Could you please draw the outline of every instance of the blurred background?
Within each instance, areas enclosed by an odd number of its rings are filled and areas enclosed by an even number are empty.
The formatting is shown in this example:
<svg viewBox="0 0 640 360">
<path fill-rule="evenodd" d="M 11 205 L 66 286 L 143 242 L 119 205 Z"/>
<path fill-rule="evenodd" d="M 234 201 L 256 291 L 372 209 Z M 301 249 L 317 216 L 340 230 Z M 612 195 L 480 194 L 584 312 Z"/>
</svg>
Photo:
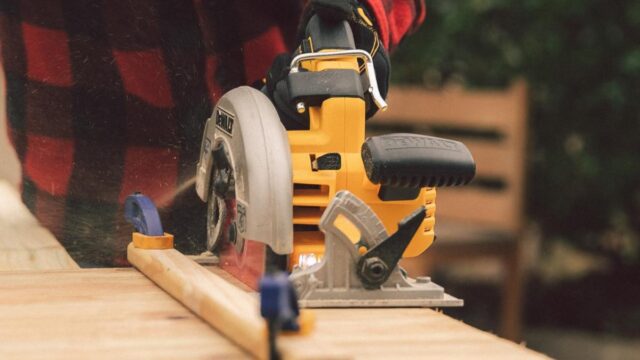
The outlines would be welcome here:
<svg viewBox="0 0 640 360">
<path fill-rule="evenodd" d="M 640 100 L 640 2 L 595 0 L 428 0 L 428 17 L 422 29 L 402 44 L 392 58 L 394 87 L 390 94 L 390 111 L 382 119 L 371 121 L 371 131 L 408 130 L 459 139 L 467 143 L 477 159 L 478 177 L 467 189 L 443 189 L 438 192 L 436 219 L 437 242 L 424 256 L 408 265 L 414 272 L 428 272 L 451 293 L 465 299 L 464 309 L 444 311 L 477 327 L 499 333 L 558 358 L 600 359 L 633 358 L 640 356 Z"/>
<path fill-rule="evenodd" d="M 429 11 L 425 25 L 398 48 L 393 57 L 392 88 L 389 97 L 390 111 L 370 121 L 368 132 L 411 131 L 458 139 L 468 145 L 477 160 L 478 176 L 467 188 L 438 190 L 436 244 L 422 256 L 405 264 L 412 273 L 428 274 L 452 294 L 465 300 L 465 307 L 444 312 L 482 329 L 491 331 L 560 359 L 637 359 L 640 353 L 640 46 L 640 1 L 582 0 L 427 0 Z M 4 120 L 0 122 L 0 177 L 18 183 L 17 163 L 7 143 Z M 0 94 L 0 108 L 4 108 L 4 94 Z"/>
</svg>

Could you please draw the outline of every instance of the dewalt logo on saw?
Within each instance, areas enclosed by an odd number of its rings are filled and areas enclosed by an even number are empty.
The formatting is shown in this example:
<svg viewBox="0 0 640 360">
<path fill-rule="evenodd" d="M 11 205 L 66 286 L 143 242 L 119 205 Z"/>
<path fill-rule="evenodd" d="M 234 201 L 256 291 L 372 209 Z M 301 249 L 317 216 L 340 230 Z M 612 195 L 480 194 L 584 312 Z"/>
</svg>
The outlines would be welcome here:
<svg viewBox="0 0 640 360">
<path fill-rule="evenodd" d="M 230 114 L 220 109 L 218 109 L 216 116 L 216 127 L 220 129 L 230 135 L 233 133 L 234 117 Z"/>
<path fill-rule="evenodd" d="M 399 135 L 388 135 L 381 140 L 385 151 L 394 150 L 402 150 L 410 148 L 415 148 L 456 151 L 462 151 L 461 144 L 455 141 L 440 138 L 430 137 L 419 135 L 397 134 Z"/>
</svg>

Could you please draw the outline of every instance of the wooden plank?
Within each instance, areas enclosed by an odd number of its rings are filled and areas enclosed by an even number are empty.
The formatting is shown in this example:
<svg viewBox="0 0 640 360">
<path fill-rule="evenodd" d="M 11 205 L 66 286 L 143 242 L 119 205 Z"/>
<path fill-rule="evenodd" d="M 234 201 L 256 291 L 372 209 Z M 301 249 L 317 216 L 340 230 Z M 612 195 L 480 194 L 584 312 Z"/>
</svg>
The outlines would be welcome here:
<svg viewBox="0 0 640 360">
<path fill-rule="evenodd" d="M 68 271 L 0 273 L 0 359 L 42 359 L 204 359 L 230 359 L 247 358 L 248 354 L 240 350 L 224 337 L 200 320 L 141 274 L 133 269 L 100 269 Z M 428 309 L 324 309 L 315 311 L 317 318 L 316 329 L 310 337 L 284 337 L 279 339 L 287 354 L 301 354 L 306 357 L 320 359 L 339 352 L 344 354 L 343 358 L 368 359 L 411 358 L 466 359 L 492 358 L 501 359 L 543 359 L 547 357 L 519 345 L 473 328 L 438 312 Z"/>
<path fill-rule="evenodd" d="M 313 309 L 317 319 L 315 331 L 311 335 L 304 337 L 285 337 L 279 339 L 280 347 L 284 352 L 284 359 L 326 359 L 330 358 L 351 359 L 432 358 L 445 359 L 472 359 L 476 358 L 519 359 L 548 359 L 544 355 L 527 349 L 524 345 L 520 345 L 474 328 L 451 318 L 439 311 L 425 308 L 367 309 Z M 227 273 L 215 266 L 207 268 L 234 285 L 249 291 L 251 290 Z"/>
<path fill-rule="evenodd" d="M 259 307 L 255 299 L 247 293 L 232 285 L 220 277 L 212 273 L 174 249 L 158 250 L 151 250 L 139 249 L 130 244 L 127 251 L 128 260 L 132 264 L 164 290 L 227 337 L 247 351 L 260 359 L 268 359 L 268 341 L 266 324 L 259 314 Z"/>
<path fill-rule="evenodd" d="M 317 311 L 317 324 L 315 346 L 324 349 L 338 348 L 357 359 L 547 359 L 544 355 L 531 351 L 522 346 L 478 330 L 436 311 L 428 309 L 325 309 Z"/>
<path fill-rule="evenodd" d="M 77 269 L 78 265 L 73 260 L 50 232 L 39 225 L 37 221 L 22 202 L 16 189 L 6 181 L 0 180 L 0 230 L 0 271 L 17 270 L 44 270 Z"/>
<path fill-rule="evenodd" d="M 134 269 L 94 269 L 96 270 L 5 272 L 0 275 L 0 359 L 220 359 L 246 359 L 248 355 L 217 333 Z"/>
<path fill-rule="evenodd" d="M 196 263 L 174 249 L 164 250 L 149 250 L 137 249 L 131 243 L 128 248 L 128 259 L 132 264 L 164 290 L 232 341 L 259 359 L 266 359 L 268 355 L 268 343 L 266 323 L 260 315 L 258 298 L 228 281 L 229 275 L 221 276 L 225 271 L 212 272 Z M 293 336 L 281 337 L 278 341 L 278 349 L 284 359 L 345 359 L 352 358 L 337 348 L 330 346 L 320 348 L 315 346 L 317 333 L 297 339 Z"/>
</svg>

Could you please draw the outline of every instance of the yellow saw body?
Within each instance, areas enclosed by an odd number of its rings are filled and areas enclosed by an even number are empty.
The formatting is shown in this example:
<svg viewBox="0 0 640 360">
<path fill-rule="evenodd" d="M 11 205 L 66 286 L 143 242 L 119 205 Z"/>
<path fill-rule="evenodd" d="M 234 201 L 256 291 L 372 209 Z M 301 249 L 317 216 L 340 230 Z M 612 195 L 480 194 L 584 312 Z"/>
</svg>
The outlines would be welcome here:
<svg viewBox="0 0 640 360">
<path fill-rule="evenodd" d="M 319 259 L 324 255 L 324 235 L 316 227 L 325 209 L 338 191 L 347 190 L 354 194 L 372 208 L 384 225 L 388 233 L 396 232 L 398 221 L 423 204 L 427 211 L 427 215 L 418 231 L 405 251 L 402 257 L 415 257 L 427 250 L 434 240 L 435 211 L 436 188 L 423 188 L 415 200 L 381 201 L 378 196 L 380 185 L 372 183 L 366 175 L 360 149 L 365 139 L 365 101 L 359 98 L 338 97 L 325 100 L 321 106 L 308 108 L 310 121 L 309 130 L 291 130 L 287 132 L 291 149 L 291 155 L 293 171 L 293 213 L 294 235 L 293 251 L 289 261 L 290 268 L 297 265 L 300 258 L 313 254 Z M 303 61 L 300 66 L 309 71 L 320 71 L 330 69 L 348 69 L 359 71 L 360 66 L 356 57 L 322 58 Z M 340 170 L 313 170 L 312 165 L 313 160 L 327 153 L 339 153 L 342 161 Z M 355 244 L 359 239 L 358 230 L 347 221 L 343 221 L 342 229 Z"/>
</svg>

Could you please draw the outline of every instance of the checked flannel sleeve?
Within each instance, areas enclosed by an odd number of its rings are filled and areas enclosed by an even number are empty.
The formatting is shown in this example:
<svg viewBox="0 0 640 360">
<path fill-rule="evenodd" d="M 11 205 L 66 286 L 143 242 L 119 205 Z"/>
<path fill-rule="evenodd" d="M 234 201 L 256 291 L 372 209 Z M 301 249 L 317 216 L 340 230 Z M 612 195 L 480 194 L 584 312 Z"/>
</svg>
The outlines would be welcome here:
<svg viewBox="0 0 640 360">
<path fill-rule="evenodd" d="M 423 0 L 364 0 L 363 2 L 367 7 L 376 20 L 377 29 L 380 37 L 386 49 L 393 50 L 401 41 L 406 35 L 416 30 L 423 23 L 426 13 L 426 8 Z"/>
<path fill-rule="evenodd" d="M 294 48 L 295 35 L 304 2 L 297 0 L 132 0 L 110 1 L 86 0 L 0 0 L 0 57 L 5 74 L 8 128 L 10 138 L 22 165 L 22 198 L 37 219 L 55 235 L 81 266 L 114 266 L 126 264 L 126 248 L 132 229 L 123 219 L 122 207 L 125 197 L 136 190 L 151 196 L 160 208 L 164 227 L 176 235 L 176 248 L 185 252 L 199 252 L 204 248 L 206 209 L 195 193 L 192 184 L 204 124 L 218 98 L 226 91 L 243 84 L 251 84 L 264 77 L 275 55 Z M 421 0 L 366 0 L 376 19 L 384 44 L 391 47 L 420 22 L 424 13 Z"/>
</svg>

